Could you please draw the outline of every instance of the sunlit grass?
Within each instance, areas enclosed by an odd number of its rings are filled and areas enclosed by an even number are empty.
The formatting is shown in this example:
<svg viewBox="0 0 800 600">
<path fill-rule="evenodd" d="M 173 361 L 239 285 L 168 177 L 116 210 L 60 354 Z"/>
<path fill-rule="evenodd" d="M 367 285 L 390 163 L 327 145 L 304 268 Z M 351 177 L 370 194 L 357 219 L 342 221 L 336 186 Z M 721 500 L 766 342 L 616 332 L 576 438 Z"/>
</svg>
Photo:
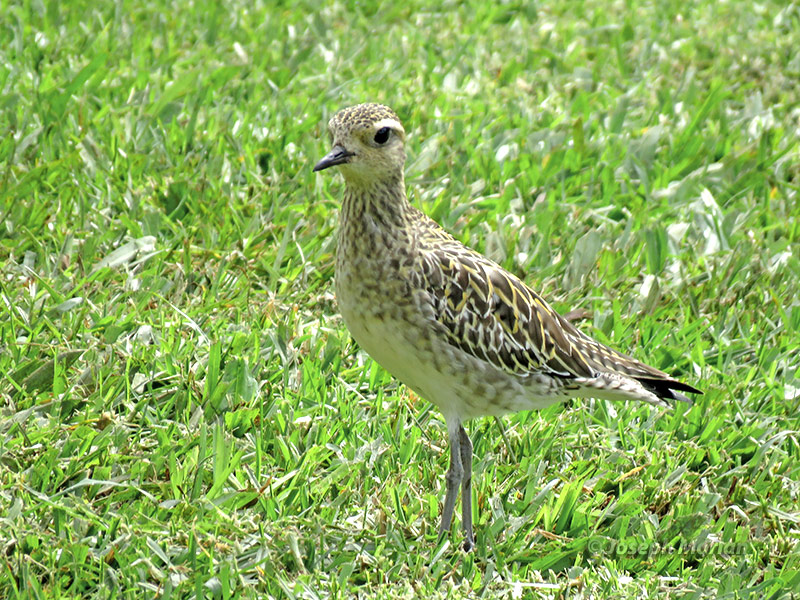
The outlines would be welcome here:
<svg viewBox="0 0 800 600">
<path fill-rule="evenodd" d="M 0 29 L 0 303 L 0 550 L 0 596 L 44 598 L 228 597 L 633 597 L 783 597 L 800 588 L 798 540 L 800 291 L 799 8 L 790 3 L 626 2 L 396 4 L 240 3 L 175 5 L 153 0 L 137 3 L 21 3 L 4 8 Z M 447 456 L 445 423 L 438 411 L 397 383 L 355 347 L 336 312 L 332 283 L 340 179 L 313 175 L 311 165 L 328 150 L 323 124 L 336 109 L 368 99 L 393 105 L 409 131 L 408 183 L 411 200 L 457 236 L 523 278 L 563 312 L 584 309 L 581 329 L 706 391 L 693 405 L 666 412 L 642 405 L 577 400 L 532 413 L 470 423 L 475 452 L 476 552 L 463 555 L 458 532 L 438 543 L 436 533 Z"/>
</svg>

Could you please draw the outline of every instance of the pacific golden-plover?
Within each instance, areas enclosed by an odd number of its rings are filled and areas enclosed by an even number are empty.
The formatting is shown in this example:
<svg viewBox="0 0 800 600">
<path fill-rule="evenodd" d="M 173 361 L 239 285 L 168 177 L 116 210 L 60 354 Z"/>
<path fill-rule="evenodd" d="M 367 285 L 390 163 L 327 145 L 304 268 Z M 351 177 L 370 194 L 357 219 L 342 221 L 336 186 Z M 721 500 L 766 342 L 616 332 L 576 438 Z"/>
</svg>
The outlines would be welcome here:
<svg viewBox="0 0 800 600">
<path fill-rule="evenodd" d="M 514 275 L 458 241 L 408 202 L 404 185 L 405 131 L 396 114 L 386 106 L 369 103 L 342 109 L 328 123 L 333 149 L 313 167 L 315 172 L 338 165 L 346 182 L 340 217 L 335 279 L 338 306 L 349 331 L 361 347 L 390 373 L 441 410 L 448 426 L 450 455 L 440 533 L 449 531 L 460 485 L 462 496 L 462 521 L 465 551 L 474 547 L 471 508 L 472 443 L 461 423 L 470 418 L 541 408 L 576 396 L 617 400 L 640 400 L 663 407 L 668 399 L 690 402 L 680 391 L 702 393 L 695 388 L 593 340 L 552 309 L 545 300 Z"/>
</svg>

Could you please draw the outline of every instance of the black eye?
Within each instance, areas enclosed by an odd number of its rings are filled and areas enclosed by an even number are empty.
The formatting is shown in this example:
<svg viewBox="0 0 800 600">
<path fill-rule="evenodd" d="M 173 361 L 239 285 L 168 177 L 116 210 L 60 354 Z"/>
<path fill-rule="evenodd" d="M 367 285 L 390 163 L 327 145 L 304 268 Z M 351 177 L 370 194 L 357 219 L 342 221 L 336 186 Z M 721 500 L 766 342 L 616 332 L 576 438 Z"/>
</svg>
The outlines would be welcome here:
<svg viewBox="0 0 800 600">
<path fill-rule="evenodd" d="M 390 136 L 391 130 L 389 127 L 383 127 L 377 131 L 374 137 L 374 141 L 378 144 L 385 144 L 388 140 Z"/>
</svg>

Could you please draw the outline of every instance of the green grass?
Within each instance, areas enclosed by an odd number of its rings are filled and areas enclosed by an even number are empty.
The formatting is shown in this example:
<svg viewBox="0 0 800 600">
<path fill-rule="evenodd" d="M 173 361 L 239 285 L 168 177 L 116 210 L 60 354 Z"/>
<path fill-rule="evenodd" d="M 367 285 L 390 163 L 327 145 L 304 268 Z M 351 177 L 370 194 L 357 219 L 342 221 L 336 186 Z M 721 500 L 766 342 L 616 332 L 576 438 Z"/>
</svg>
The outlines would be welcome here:
<svg viewBox="0 0 800 600">
<path fill-rule="evenodd" d="M 13 2 L 0 13 L 0 425 L 0 598 L 293 598 L 580 597 L 781 598 L 800 593 L 800 373 L 800 60 L 800 6 L 795 2 L 630 2 L 452 3 L 443 8 L 416 0 L 381 9 L 375 2 L 285 3 L 52 2 Z M 324 122 L 338 108 L 368 99 L 393 105 L 409 131 L 408 181 L 412 200 L 457 236 L 522 277 L 563 311 L 585 308 L 584 331 L 706 390 L 693 406 L 659 412 L 645 405 L 579 401 L 504 418 L 506 436 L 492 420 L 473 421 L 477 551 L 463 555 L 458 530 L 438 544 L 436 530 L 448 460 L 444 419 L 359 352 L 337 315 L 332 284 L 340 178 L 310 172 L 328 146 Z"/>
</svg>

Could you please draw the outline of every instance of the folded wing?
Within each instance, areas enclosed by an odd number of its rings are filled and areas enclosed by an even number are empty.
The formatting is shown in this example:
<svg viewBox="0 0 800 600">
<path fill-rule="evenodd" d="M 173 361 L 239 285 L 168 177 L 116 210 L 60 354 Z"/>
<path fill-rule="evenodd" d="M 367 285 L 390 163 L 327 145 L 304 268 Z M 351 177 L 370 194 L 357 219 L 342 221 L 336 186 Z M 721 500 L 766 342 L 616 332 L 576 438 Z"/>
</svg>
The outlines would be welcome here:
<svg viewBox="0 0 800 600">
<path fill-rule="evenodd" d="M 541 372 L 566 379 L 593 378 L 603 373 L 617 373 L 635 379 L 662 398 L 688 400 L 674 390 L 702 393 L 693 387 L 673 379 L 663 372 L 607 347 L 584 334 L 551 308 L 544 299 L 515 277 L 484 257 L 455 242 L 451 247 L 439 245 L 423 257 L 422 274 L 435 320 L 453 345 L 510 373 L 521 376 Z"/>
</svg>

